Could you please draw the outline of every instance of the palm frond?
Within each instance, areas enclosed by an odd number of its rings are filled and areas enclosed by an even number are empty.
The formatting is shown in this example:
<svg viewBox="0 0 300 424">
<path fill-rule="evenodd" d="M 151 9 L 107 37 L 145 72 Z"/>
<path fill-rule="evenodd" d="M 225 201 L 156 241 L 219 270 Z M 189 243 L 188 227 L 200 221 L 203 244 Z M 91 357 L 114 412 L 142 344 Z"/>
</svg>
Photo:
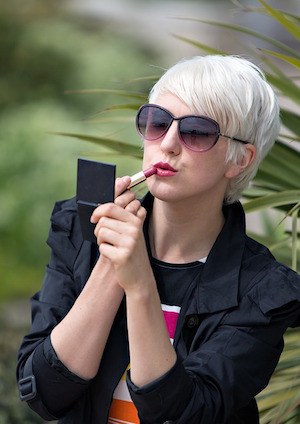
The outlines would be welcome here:
<svg viewBox="0 0 300 424">
<path fill-rule="evenodd" d="M 143 158 L 142 157 L 142 152 L 141 147 L 125 142 L 103 137 L 94 136 L 83 134 L 78 134 L 62 132 L 52 132 L 51 134 L 73 138 L 85 141 L 90 142 L 99 146 L 105 147 L 110 149 L 121 155 L 125 155 L 139 159 Z"/>
<path fill-rule="evenodd" d="M 224 22 L 209 20 L 205 20 L 194 18 L 179 18 L 182 20 L 188 20 L 214 26 L 214 27 L 228 30 L 231 32 L 237 32 L 241 34 L 249 35 L 255 38 L 268 43 L 294 57 L 300 58 L 300 54 L 295 50 L 283 43 L 271 37 L 270 37 L 246 27 L 235 24 Z M 197 47 L 197 42 L 194 40 L 189 40 L 195 42 L 195 46 Z"/>
<path fill-rule="evenodd" d="M 300 31 L 299 22 L 293 22 L 295 21 L 283 13 L 279 10 L 274 8 L 266 2 L 263 0 L 258 0 L 263 6 L 269 15 L 278 21 L 291 35 L 297 39 L 300 39 Z"/>
</svg>

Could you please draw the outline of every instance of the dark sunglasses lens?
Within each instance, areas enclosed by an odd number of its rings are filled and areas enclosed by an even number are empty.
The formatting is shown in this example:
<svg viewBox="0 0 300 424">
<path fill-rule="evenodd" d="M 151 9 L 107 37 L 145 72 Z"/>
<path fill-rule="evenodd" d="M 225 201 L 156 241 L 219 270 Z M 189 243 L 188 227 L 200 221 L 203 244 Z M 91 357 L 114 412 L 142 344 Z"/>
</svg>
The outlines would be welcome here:
<svg viewBox="0 0 300 424">
<path fill-rule="evenodd" d="M 138 114 L 136 122 L 139 133 L 147 140 L 155 140 L 163 136 L 168 129 L 172 121 L 172 117 L 165 111 L 157 107 L 151 106 L 143 106 Z"/>
<path fill-rule="evenodd" d="M 214 122 L 204 118 L 200 117 L 187 117 L 182 119 L 181 119 L 179 127 L 180 135 L 182 140 L 186 146 L 192 150 L 197 151 L 202 151 L 209 150 L 215 143 L 217 139 L 219 130 L 217 126 Z"/>
</svg>

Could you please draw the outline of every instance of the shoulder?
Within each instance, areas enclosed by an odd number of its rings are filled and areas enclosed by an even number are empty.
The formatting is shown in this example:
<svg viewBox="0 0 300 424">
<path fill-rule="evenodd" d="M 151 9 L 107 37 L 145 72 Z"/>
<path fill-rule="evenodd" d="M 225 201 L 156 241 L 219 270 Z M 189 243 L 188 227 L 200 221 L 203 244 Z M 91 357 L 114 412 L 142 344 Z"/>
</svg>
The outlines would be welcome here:
<svg viewBox="0 0 300 424">
<path fill-rule="evenodd" d="M 243 261 L 242 268 L 246 268 L 248 270 L 250 264 L 253 268 L 255 270 L 259 272 L 261 271 L 261 275 L 266 275 L 275 280 L 284 280 L 286 279 L 296 281 L 300 284 L 300 275 L 285 264 L 278 261 L 266 246 L 251 238 L 246 236 L 245 248 Z"/>
<path fill-rule="evenodd" d="M 58 201 L 55 204 L 50 219 L 51 224 L 47 241 L 47 243 L 55 254 L 59 257 L 68 257 L 73 264 L 83 243 L 83 241 L 77 209 L 76 197 L 70 199 Z"/>
<path fill-rule="evenodd" d="M 295 319 L 295 323 L 291 322 L 290 325 L 300 325 L 300 275 L 284 264 L 277 261 L 268 249 L 264 246 L 252 239 L 247 237 L 245 253 L 245 258 L 241 269 L 242 275 L 246 275 L 247 285 L 246 294 L 256 306 L 260 309 L 263 314 L 271 316 L 279 315 L 283 313 L 283 308 L 286 312 L 290 311 Z"/>
<path fill-rule="evenodd" d="M 67 231 L 70 231 L 77 216 L 77 207 L 76 198 L 74 197 L 70 199 L 57 201 L 54 206 L 50 219 L 52 224 L 57 226 Z"/>
</svg>

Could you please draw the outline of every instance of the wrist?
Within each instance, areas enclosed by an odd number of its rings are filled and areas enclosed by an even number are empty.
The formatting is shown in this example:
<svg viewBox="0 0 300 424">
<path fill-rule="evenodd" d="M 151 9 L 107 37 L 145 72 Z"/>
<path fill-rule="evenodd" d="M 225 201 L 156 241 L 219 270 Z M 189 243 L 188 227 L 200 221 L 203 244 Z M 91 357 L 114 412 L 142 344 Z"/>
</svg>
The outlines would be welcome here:
<svg viewBox="0 0 300 424">
<path fill-rule="evenodd" d="M 119 285 L 114 268 L 109 260 L 103 256 L 100 256 L 93 269 L 90 276 L 89 281 L 91 281 L 94 286 L 100 287 L 101 290 L 109 291 L 113 291 L 120 294 L 120 296 L 124 297 L 124 289 Z"/>
<path fill-rule="evenodd" d="M 149 304 L 152 300 L 157 299 L 158 295 L 157 288 L 155 280 L 151 280 L 147 281 L 143 280 L 142 282 L 130 285 L 124 289 L 127 301 L 135 302 L 141 305 L 145 304 Z"/>
</svg>

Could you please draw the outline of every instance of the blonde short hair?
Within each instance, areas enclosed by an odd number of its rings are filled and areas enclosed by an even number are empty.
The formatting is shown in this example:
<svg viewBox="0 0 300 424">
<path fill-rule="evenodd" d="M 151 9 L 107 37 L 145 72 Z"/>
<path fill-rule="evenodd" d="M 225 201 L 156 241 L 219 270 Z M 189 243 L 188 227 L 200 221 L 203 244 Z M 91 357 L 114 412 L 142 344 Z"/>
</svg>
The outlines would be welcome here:
<svg viewBox="0 0 300 424">
<path fill-rule="evenodd" d="M 262 70 L 257 66 L 244 58 L 235 56 L 209 55 L 207 56 L 198 56 L 182 60 L 167 70 L 153 87 L 149 96 L 149 101 L 154 104 L 158 96 L 168 93 L 174 94 L 190 108 L 193 113 L 210 117 L 218 122 L 222 133 L 251 142 L 256 148 L 256 156 L 253 162 L 238 176 L 230 181 L 224 200 L 228 203 L 233 203 L 239 199 L 242 192 L 254 177 L 261 162 L 273 145 L 279 132 L 280 124 L 278 101 Z M 227 160 L 236 163 L 242 158 L 245 151 L 245 145 L 228 139 L 229 143 L 227 154 Z"/>
</svg>

